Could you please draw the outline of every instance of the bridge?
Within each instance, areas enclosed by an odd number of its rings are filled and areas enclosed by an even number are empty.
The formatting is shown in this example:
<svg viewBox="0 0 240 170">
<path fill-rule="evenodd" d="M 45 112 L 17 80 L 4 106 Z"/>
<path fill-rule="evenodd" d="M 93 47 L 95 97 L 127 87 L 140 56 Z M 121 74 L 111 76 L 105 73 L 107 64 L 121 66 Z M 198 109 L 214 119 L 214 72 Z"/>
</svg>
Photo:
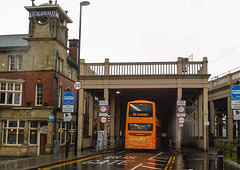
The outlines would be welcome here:
<svg viewBox="0 0 240 170">
<path fill-rule="evenodd" d="M 238 129 L 239 125 L 238 121 L 233 119 L 233 111 L 231 108 L 231 97 L 230 93 L 231 85 L 237 84 L 239 83 L 240 75 L 240 71 L 238 70 L 233 70 L 214 78 L 210 81 L 208 86 L 209 92 L 210 115 L 210 136 L 212 137 L 212 141 L 211 145 L 217 145 L 220 140 L 222 141 L 237 139 L 239 136 L 240 131 Z"/>
<path fill-rule="evenodd" d="M 123 63 L 110 63 L 109 59 L 105 59 L 105 63 L 85 63 L 85 59 L 80 61 L 80 80 L 83 86 L 79 93 L 79 103 L 78 118 L 79 122 L 84 122 L 84 100 L 86 93 L 90 95 L 89 107 L 88 130 L 91 139 L 84 139 L 82 133 L 83 128 L 83 123 L 78 123 L 78 129 L 80 129 L 80 135 L 78 135 L 78 141 L 80 141 L 78 145 L 79 150 L 87 145 L 93 137 L 93 128 L 97 123 L 97 130 L 104 130 L 105 133 L 104 140 L 109 142 L 104 143 L 105 147 L 117 145 L 121 145 L 124 139 L 126 106 L 127 102 L 133 100 L 142 99 L 154 101 L 160 109 L 161 119 L 163 126 L 163 131 L 168 137 L 176 150 L 180 150 L 182 144 L 191 144 L 208 151 L 208 129 L 209 123 L 208 116 L 208 81 L 209 75 L 207 71 L 207 58 L 203 56 L 203 61 L 188 61 L 184 58 L 179 57 L 176 62 L 145 62 Z M 107 100 L 110 108 L 109 117 L 109 122 L 101 125 L 100 121 L 94 122 L 94 117 L 98 116 L 98 107 L 95 102 L 99 100 Z M 185 120 L 184 126 L 180 128 L 176 114 L 176 106 L 177 100 L 186 100 L 186 110 L 187 114 Z"/>
</svg>

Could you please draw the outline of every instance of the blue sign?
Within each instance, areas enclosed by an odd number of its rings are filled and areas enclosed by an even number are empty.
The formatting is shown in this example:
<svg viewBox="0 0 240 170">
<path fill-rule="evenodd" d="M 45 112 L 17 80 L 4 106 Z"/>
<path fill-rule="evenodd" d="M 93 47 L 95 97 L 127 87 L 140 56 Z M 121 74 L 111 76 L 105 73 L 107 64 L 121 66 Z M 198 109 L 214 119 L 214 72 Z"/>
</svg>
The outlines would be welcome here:
<svg viewBox="0 0 240 170">
<path fill-rule="evenodd" d="M 74 103 L 75 99 L 75 95 L 71 92 L 67 92 L 65 93 L 64 93 L 63 97 L 63 101 L 65 104 L 69 104 L 69 105 Z"/>
<path fill-rule="evenodd" d="M 54 116 L 49 116 L 49 119 L 54 119 Z"/>
<path fill-rule="evenodd" d="M 231 87 L 230 93 L 232 97 L 232 98 L 236 99 L 240 99 L 240 85 L 235 85 Z"/>
</svg>

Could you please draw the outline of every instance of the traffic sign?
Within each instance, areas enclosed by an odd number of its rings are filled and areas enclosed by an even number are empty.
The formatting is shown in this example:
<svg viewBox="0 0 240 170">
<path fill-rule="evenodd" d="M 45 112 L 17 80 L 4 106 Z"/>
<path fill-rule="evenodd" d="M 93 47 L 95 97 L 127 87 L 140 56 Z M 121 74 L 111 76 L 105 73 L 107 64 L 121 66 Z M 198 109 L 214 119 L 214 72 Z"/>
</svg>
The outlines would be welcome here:
<svg viewBox="0 0 240 170">
<path fill-rule="evenodd" d="M 106 123 L 108 119 L 107 118 L 106 116 L 103 116 L 100 118 L 100 122 L 104 124 Z"/>
<path fill-rule="evenodd" d="M 177 110 L 178 110 L 179 113 L 184 113 L 185 111 L 185 107 L 183 106 L 178 106 Z"/>
<path fill-rule="evenodd" d="M 82 87 L 82 83 L 80 81 L 76 81 L 73 86 L 75 90 L 80 90 Z"/>
<path fill-rule="evenodd" d="M 68 122 L 72 120 L 72 116 L 71 113 L 64 113 L 64 122 Z"/>
<path fill-rule="evenodd" d="M 186 108 L 185 110 L 186 106 L 186 101 L 184 100 L 177 100 L 177 117 L 186 117 Z"/>
<path fill-rule="evenodd" d="M 70 92 L 65 92 L 63 95 L 62 110 L 63 113 L 73 113 L 74 111 L 74 105 L 75 97 L 74 93 Z"/>
<path fill-rule="evenodd" d="M 179 124 L 184 124 L 185 122 L 185 118 L 183 117 L 179 117 L 178 120 Z"/>
<path fill-rule="evenodd" d="M 231 109 L 234 110 L 240 110 L 240 85 L 231 85 L 230 88 L 231 89 L 230 91 L 231 99 L 230 97 L 231 101 Z"/>
<path fill-rule="evenodd" d="M 99 116 L 108 116 L 108 101 L 106 100 L 100 100 L 99 103 Z"/>
<path fill-rule="evenodd" d="M 106 113 L 107 111 L 107 106 L 106 105 L 102 105 L 101 107 L 100 105 L 100 110 L 102 113 Z"/>
<path fill-rule="evenodd" d="M 63 98 L 63 102 L 66 104 L 73 104 L 73 103 L 75 99 L 75 95 L 71 92 L 66 92 L 65 94 L 64 92 Z"/>
<path fill-rule="evenodd" d="M 230 92 L 232 97 L 235 99 L 240 99 L 240 85 L 233 85 L 231 88 Z"/>
</svg>

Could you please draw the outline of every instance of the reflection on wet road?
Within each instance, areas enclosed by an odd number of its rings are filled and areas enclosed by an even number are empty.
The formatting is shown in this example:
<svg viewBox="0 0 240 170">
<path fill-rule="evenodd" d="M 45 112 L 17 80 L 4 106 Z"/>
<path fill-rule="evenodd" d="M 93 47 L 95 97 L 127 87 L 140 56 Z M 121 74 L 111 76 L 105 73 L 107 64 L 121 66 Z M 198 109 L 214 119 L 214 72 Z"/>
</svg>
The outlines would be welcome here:
<svg viewBox="0 0 240 170">
<path fill-rule="evenodd" d="M 191 148 L 185 149 L 180 153 L 169 151 L 163 151 L 159 150 L 155 151 L 147 150 L 148 151 L 140 150 L 122 150 L 118 152 L 93 156 L 91 157 L 82 158 L 77 160 L 71 161 L 56 165 L 47 167 L 42 169 L 67 170 L 173 170 L 217 170 L 217 159 L 216 155 L 210 155 L 206 152 L 203 152 L 199 150 L 195 150 Z M 240 168 L 230 164 L 224 163 L 224 170 L 236 170 Z"/>
<path fill-rule="evenodd" d="M 154 151 L 135 151 L 126 150 L 116 153 L 107 154 L 103 155 L 99 155 L 93 158 L 93 157 L 86 158 L 81 160 L 72 161 L 72 163 L 66 163 L 59 165 L 54 166 L 45 168 L 43 169 L 71 169 L 84 170 L 88 169 L 93 170 L 97 169 L 99 170 L 103 169 L 104 170 L 132 170 L 139 169 L 137 170 L 144 169 L 172 169 L 174 164 L 175 158 L 175 156 L 167 153 L 158 151 L 152 152 Z"/>
</svg>

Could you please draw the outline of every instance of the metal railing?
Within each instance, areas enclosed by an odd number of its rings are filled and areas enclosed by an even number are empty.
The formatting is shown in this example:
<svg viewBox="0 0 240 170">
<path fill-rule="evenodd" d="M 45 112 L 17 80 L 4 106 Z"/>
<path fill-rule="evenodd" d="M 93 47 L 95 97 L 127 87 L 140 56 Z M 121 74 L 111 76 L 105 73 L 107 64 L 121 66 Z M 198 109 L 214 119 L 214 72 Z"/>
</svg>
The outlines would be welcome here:
<svg viewBox="0 0 240 170">
<path fill-rule="evenodd" d="M 228 159 L 230 159 L 236 162 L 237 162 L 237 149 L 238 141 L 236 140 L 226 140 L 222 141 L 218 141 L 218 148 L 223 150 L 223 156 Z"/>
</svg>

